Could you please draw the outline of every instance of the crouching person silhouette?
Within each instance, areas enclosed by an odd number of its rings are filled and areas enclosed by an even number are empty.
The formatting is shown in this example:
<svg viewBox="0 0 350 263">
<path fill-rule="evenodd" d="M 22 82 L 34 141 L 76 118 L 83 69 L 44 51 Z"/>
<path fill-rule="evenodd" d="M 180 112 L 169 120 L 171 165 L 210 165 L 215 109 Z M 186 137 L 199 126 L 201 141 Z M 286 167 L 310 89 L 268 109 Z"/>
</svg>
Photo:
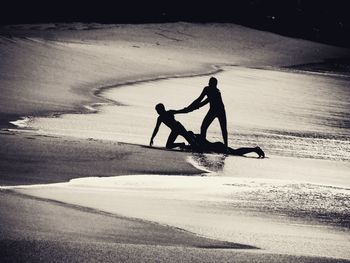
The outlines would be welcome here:
<svg viewBox="0 0 350 263">
<path fill-rule="evenodd" d="M 170 111 L 166 111 L 164 106 L 162 103 L 158 103 L 155 108 L 157 112 L 159 115 L 157 119 L 157 122 L 152 135 L 150 142 L 150 146 L 152 146 L 154 137 L 157 135 L 160 125 L 163 123 L 170 128 L 171 132 L 169 136 L 166 144 L 166 148 L 170 149 L 178 147 L 182 148 L 185 147 L 185 143 L 175 143 L 176 138 L 180 135 L 180 136 L 184 137 L 187 142 L 191 145 L 195 144 L 194 138 L 191 133 L 188 132 L 181 123 L 175 120 L 173 111 L 169 110 Z"/>
</svg>

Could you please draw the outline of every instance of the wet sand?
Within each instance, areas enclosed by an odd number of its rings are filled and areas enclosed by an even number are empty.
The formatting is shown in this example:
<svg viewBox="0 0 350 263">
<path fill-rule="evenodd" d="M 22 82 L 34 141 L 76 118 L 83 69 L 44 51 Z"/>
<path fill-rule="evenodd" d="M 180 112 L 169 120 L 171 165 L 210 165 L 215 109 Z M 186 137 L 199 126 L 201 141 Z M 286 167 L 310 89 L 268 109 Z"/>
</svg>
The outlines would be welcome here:
<svg viewBox="0 0 350 263">
<path fill-rule="evenodd" d="M 140 146 L 110 141 L 102 141 L 64 137 L 56 137 L 39 135 L 35 133 L 25 132 L 16 132 L 2 131 L 0 138 L 0 169 L 1 173 L 0 180 L 0 185 L 21 185 L 66 182 L 74 178 L 87 177 L 113 176 L 150 173 L 151 174 L 189 174 L 197 174 L 201 172 L 186 161 L 187 154 L 183 152 L 152 149 Z"/>
<path fill-rule="evenodd" d="M 1 127 L 14 128 L 9 122 L 24 116 L 52 116 L 67 112 L 92 112 L 84 106 L 96 103 L 111 103 L 97 96 L 101 88 L 113 87 L 118 84 L 177 75 L 179 76 L 212 72 L 216 70 L 212 65 L 283 66 L 315 62 L 331 57 L 342 57 L 348 50 L 285 37 L 233 25 L 201 25 L 181 23 L 158 25 L 89 25 L 79 24 L 43 25 L 34 27 L 30 25 L 11 26 L 0 29 L 0 84 L 1 88 L 0 121 Z M 271 262 L 343 262 L 337 259 L 269 254 L 264 254 L 259 249 L 237 250 L 243 246 L 236 243 L 231 249 L 219 249 L 229 243 L 202 238 L 185 231 L 144 221 L 135 220 L 83 208 L 17 194 L 2 190 L 0 200 L 1 262 L 25 261 L 30 262 L 44 261 L 111 262 L 143 262 L 148 261 L 171 262 Z M 110 176 L 132 174 L 198 174 L 199 170 L 186 163 L 187 153 L 154 150 L 135 145 L 104 141 L 80 140 L 67 137 L 40 136 L 34 133 L 2 130 L 0 136 L 0 185 L 16 185 L 64 182 L 74 178 L 92 176 Z"/>
<path fill-rule="evenodd" d="M 0 245 L 0 256 L 2 262 L 36 262 L 40 261 L 47 262 L 63 262 L 67 261 L 82 262 L 94 262 L 98 261 L 109 262 L 209 262 L 319 262 L 348 262 L 344 260 L 325 258 L 295 256 L 257 253 L 259 249 L 238 244 L 207 239 L 182 230 L 145 221 L 127 218 L 112 214 L 101 212 L 97 210 L 34 198 L 6 191 L 0 191 L 0 201 L 2 212 L 0 216 L 0 223 L 7 226 L 0 229 L 1 236 Z"/>
</svg>

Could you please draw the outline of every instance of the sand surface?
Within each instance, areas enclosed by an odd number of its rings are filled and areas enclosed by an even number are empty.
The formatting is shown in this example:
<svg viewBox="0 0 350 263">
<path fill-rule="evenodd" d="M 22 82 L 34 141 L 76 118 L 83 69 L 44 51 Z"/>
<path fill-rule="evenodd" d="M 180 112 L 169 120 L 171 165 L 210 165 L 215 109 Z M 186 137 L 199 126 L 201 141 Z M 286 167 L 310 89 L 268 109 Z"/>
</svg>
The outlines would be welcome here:
<svg viewBox="0 0 350 263">
<path fill-rule="evenodd" d="M 212 65 L 270 66 L 284 66 L 321 61 L 326 58 L 341 57 L 349 54 L 348 50 L 302 40 L 294 39 L 230 24 L 198 24 L 182 23 L 135 25 L 87 25 L 79 24 L 53 24 L 37 26 L 25 25 L 0 27 L 0 84 L 1 88 L 0 121 L 2 126 L 7 125 L 9 120 L 13 120 L 21 116 L 51 114 L 56 112 L 86 110 L 83 105 L 104 101 L 93 96 L 93 89 L 134 81 L 170 76 L 195 74 L 215 71 Z"/>
<path fill-rule="evenodd" d="M 0 201 L 3 211 L 0 215 L 1 224 L 7 226 L 1 228 L 0 252 L 1 262 L 17 262 L 22 261 L 31 262 L 46 261 L 55 262 L 71 261 L 78 262 L 142 262 L 149 261 L 156 262 L 210 262 L 228 262 L 233 260 L 239 262 L 347 262 L 343 260 L 257 253 L 252 252 L 258 250 L 240 245 L 203 238 L 181 230 L 144 221 L 135 220 L 81 207 L 67 205 L 63 203 L 52 202 L 1 191 L 0 196 Z"/>
<path fill-rule="evenodd" d="M 327 58 L 341 58 L 349 54 L 349 50 L 286 37 L 228 24 L 191 24 L 185 23 L 138 25 L 104 25 L 75 23 L 71 24 L 23 25 L 0 27 L 0 101 L 0 127 L 14 128 L 9 122 L 30 116 L 54 116 L 66 112 L 95 112 L 90 106 L 98 103 L 115 105 L 115 102 L 99 96 L 101 90 L 127 83 L 131 84 L 138 81 L 197 74 L 208 74 L 218 70 L 217 66 L 234 65 L 256 67 L 276 67 L 317 62 Z M 115 216 L 121 211 L 112 210 L 113 214 L 46 200 L 47 196 L 38 199 L 1 190 L 1 262 L 24 260 L 28 262 L 47 261 L 66 261 L 93 262 L 97 261 L 142 262 L 149 261 L 172 262 L 223 262 L 343 262 L 338 259 L 289 255 L 283 251 L 284 255 L 261 248 L 245 250 L 202 248 L 201 243 L 211 247 L 220 247 L 229 243 L 204 238 L 169 226 Z M 90 139 L 82 139 L 60 136 L 48 136 L 31 131 L 18 131 L 3 129 L 0 134 L 0 185 L 21 185 L 65 182 L 73 178 L 96 176 L 111 176 L 136 174 L 191 175 L 201 173 L 186 161 L 188 153 L 154 150 L 136 145 Z"/>
<path fill-rule="evenodd" d="M 158 174 L 198 174 L 198 170 L 186 162 L 186 153 L 170 151 L 161 151 L 135 145 L 131 145 L 114 142 L 78 139 L 68 137 L 64 138 L 40 135 L 33 133 L 2 132 L 0 136 L 0 142 L 2 146 L 0 152 L 1 159 L 0 164 L 1 177 L 0 182 L 1 185 L 17 185 L 51 183 L 55 183 L 69 180 L 75 178 L 90 176 L 115 176 L 119 175 L 151 173 Z"/>
<path fill-rule="evenodd" d="M 19 192 L 37 197 L 101 210 L 134 218 L 138 218 L 173 226 L 216 239 L 242 243 L 261 248 L 262 252 L 341 258 L 350 259 L 348 235 L 349 222 L 347 211 L 350 207 L 348 188 L 332 188 L 334 181 L 342 182 L 349 168 L 346 164 L 330 181 L 318 175 L 335 168 L 336 162 L 297 159 L 272 156 L 267 160 L 255 160 L 250 158 L 234 157 L 230 160 L 226 160 L 228 166 L 230 162 L 235 165 L 234 174 L 226 175 L 220 172 L 203 176 L 180 176 L 146 175 L 124 176 L 104 178 L 87 178 L 75 179 L 68 183 L 41 185 L 34 185 L 11 188 Z M 314 165 L 318 165 L 317 172 L 312 172 Z M 298 171 L 293 171 L 293 166 L 300 167 Z M 232 171 L 231 167 L 225 167 L 228 171 Z M 266 171 L 256 174 L 256 170 Z M 301 176 L 296 179 L 293 174 Z"/>
<path fill-rule="evenodd" d="M 1 213 L 1 222 L 7 226 L 0 229 L 2 238 L 0 243 L 2 260 L 12 259 L 15 253 L 21 260 L 29 256 L 30 261 L 39 259 L 44 260 L 52 257 L 42 253 L 40 247 L 59 252 L 55 261 L 68 260 L 71 256 L 60 253 L 61 248 L 67 247 L 72 249 L 67 253 L 74 253 L 73 250 L 77 249 L 77 257 L 89 258 L 91 254 L 97 259 L 102 256 L 108 259 L 108 255 L 103 256 L 103 253 L 109 250 L 116 249 L 112 256 L 122 252 L 117 258 L 126 260 L 132 252 L 130 250 L 141 250 L 144 246 L 148 252 L 152 251 L 157 252 L 159 246 L 213 248 L 222 248 L 249 249 L 250 247 L 237 244 L 206 239 L 181 230 L 148 222 L 120 217 L 114 215 L 80 207 L 44 201 L 6 192 L 1 192 L 1 206 L 5 211 Z M 86 257 L 82 254 L 92 248 Z M 10 211 L 15 208 L 18 213 L 14 214 Z M 108 261 L 117 259 L 111 257 Z"/>
</svg>

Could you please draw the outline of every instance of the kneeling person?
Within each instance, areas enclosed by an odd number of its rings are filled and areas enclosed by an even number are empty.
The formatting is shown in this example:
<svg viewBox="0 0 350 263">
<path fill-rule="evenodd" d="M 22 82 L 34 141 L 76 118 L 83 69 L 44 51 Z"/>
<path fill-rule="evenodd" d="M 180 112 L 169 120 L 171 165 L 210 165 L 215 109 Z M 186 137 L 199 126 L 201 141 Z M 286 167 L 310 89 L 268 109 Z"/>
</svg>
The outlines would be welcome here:
<svg viewBox="0 0 350 263">
<path fill-rule="evenodd" d="M 166 144 L 166 148 L 170 149 L 172 148 L 179 147 L 183 147 L 186 145 L 183 143 L 175 143 L 176 138 L 180 135 L 181 136 L 185 138 L 187 142 L 191 145 L 196 144 L 192 135 L 194 133 L 189 133 L 180 122 L 176 121 L 172 110 L 166 111 L 164 106 L 162 103 L 158 103 L 155 108 L 157 112 L 159 115 L 157 119 L 157 122 L 152 135 L 150 142 L 150 146 L 154 145 L 153 144 L 153 140 L 154 138 L 158 132 L 160 125 L 163 123 L 171 129 L 171 132 L 169 136 Z"/>
</svg>

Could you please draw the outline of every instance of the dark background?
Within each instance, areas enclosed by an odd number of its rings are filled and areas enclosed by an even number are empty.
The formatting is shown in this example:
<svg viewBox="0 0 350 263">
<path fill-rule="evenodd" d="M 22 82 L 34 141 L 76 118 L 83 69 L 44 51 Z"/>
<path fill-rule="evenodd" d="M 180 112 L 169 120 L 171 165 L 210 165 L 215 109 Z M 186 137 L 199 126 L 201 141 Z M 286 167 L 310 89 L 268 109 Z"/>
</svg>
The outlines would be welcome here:
<svg viewBox="0 0 350 263">
<path fill-rule="evenodd" d="M 0 3 L 0 24 L 60 22 L 88 22 L 111 23 L 150 23 L 183 21 L 204 23 L 209 22 L 218 22 L 235 23 L 288 36 L 297 37 L 340 46 L 350 47 L 350 14 L 348 6 L 350 1 L 344 0 L 245 0 L 219 1 L 129 1 L 59 1 L 32 1 L 5 0 Z"/>
</svg>

